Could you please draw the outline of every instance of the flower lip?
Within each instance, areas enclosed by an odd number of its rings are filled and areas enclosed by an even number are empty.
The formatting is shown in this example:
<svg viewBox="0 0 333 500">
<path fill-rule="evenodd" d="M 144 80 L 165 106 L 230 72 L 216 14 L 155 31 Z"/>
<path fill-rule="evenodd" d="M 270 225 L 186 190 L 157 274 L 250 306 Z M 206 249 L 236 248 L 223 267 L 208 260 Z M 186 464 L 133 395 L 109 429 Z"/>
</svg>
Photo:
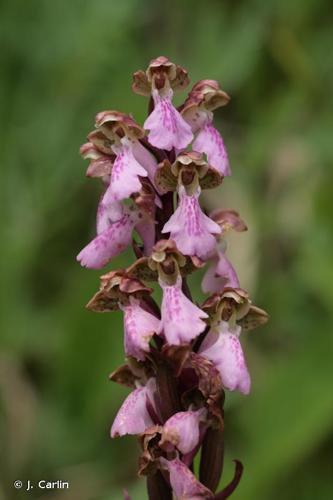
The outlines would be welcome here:
<svg viewBox="0 0 333 500">
<path fill-rule="evenodd" d="M 154 407 L 153 397 L 156 390 L 156 381 L 152 378 L 147 381 L 145 386 L 138 388 L 131 392 L 122 405 L 117 415 L 111 428 L 111 437 L 122 436 L 126 434 L 142 434 L 147 428 L 151 427 L 154 423 L 148 411 L 147 406 L 148 400 Z"/>
<path fill-rule="evenodd" d="M 123 310 L 124 316 L 124 328 L 125 334 L 124 341 L 125 351 L 127 356 L 131 356 L 141 361 L 145 361 L 146 353 L 150 352 L 150 347 L 149 343 L 153 335 L 159 331 L 160 320 L 142 307 L 139 300 L 135 299 L 132 295 L 129 298 L 129 304 L 119 307 Z"/>
<path fill-rule="evenodd" d="M 221 292 L 224 288 L 228 287 L 235 288 L 239 288 L 240 285 L 237 274 L 234 268 L 229 260 L 225 255 L 223 251 L 218 250 L 215 255 L 210 266 L 206 272 L 202 281 L 202 290 L 206 293 L 215 293 Z"/>
<path fill-rule="evenodd" d="M 148 141 L 155 147 L 170 151 L 174 148 L 177 149 L 184 149 L 189 145 L 193 138 L 193 134 L 190 126 L 176 109 L 172 103 L 173 90 L 167 87 L 163 93 L 155 89 L 152 90 L 152 95 L 154 102 L 154 108 L 147 118 L 144 123 L 144 129 L 148 130 Z"/>
<path fill-rule="evenodd" d="M 162 229 L 162 233 L 170 233 L 171 238 L 174 239 L 180 251 L 185 255 L 194 255 L 203 260 L 208 259 L 216 244 L 216 235 L 221 234 L 221 229 L 215 222 L 205 215 L 200 206 L 198 199 L 201 191 L 199 187 L 193 195 L 188 195 L 184 187 L 180 186 L 178 190 L 180 201 L 177 209 Z"/>
<path fill-rule="evenodd" d="M 241 329 L 240 325 L 232 326 L 227 322 L 221 321 L 215 327 L 210 329 L 199 349 L 199 354 L 213 362 L 220 373 L 223 385 L 229 390 L 238 390 L 244 394 L 248 394 L 250 390 L 251 382 L 244 355 L 239 339 Z"/>
<path fill-rule="evenodd" d="M 199 435 L 199 423 L 204 421 L 208 411 L 204 408 L 200 409 L 196 411 L 190 410 L 176 413 L 166 421 L 163 427 L 161 439 L 159 445 L 167 449 L 172 445 L 178 448 L 178 449 L 182 454 L 186 454 L 192 452 L 198 444 L 200 436 Z"/>
<path fill-rule="evenodd" d="M 160 332 L 163 333 L 166 340 L 169 345 L 179 345 L 183 343 L 189 343 L 206 329 L 206 324 L 204 320 L 208 317 L 207 313 L 202 310 L 186 297 L 182 290 L 182 278 L 178 276 L 175 283 L 170 285 L 160 279 L 159 283 L 163 290 L 163 295 L 161 309 L 161 315 Z"/>
<path fill-rule="evenodd" d="M 192 148 L 206 154 L 209 164 L 224 176 L 230 176 L 231 172 L 229 162 L 227 151 L 222 137 L 216 128 L 212 125 L 212 116 L 207 116 L 207 119 L 203 121 L 201 125 L 198 122 L 195 126 L 195 120 L 192 124 L 195 128 L 199 125 L 199 131 L 193 143 Z"/>
</svg>

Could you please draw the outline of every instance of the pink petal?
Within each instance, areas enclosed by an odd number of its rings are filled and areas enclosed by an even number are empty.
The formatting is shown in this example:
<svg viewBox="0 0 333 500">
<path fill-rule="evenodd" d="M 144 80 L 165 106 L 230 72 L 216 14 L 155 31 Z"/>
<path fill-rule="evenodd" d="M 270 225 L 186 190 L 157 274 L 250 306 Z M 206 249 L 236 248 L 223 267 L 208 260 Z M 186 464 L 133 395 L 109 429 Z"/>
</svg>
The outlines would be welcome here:
<svg viewBox="0 0 333 500">
<path fill-rule="evenodd" d="M 144 177 L 148 175 L 146 171 L 138 162 L 135 158 L 132 151 L 132 144 L 125 137 L 122 141 L 122 145 L 114 148 L 117 155 L 112 168 L 110 185 L 105 194 L 105 203 L 109 203 L 117 200 L 119 201 L 129 197 L 133 193 L 140 191 L 141 187 L 141 183 L 138 176 Z"/>
<path fill-rule="evenodd" d="M 150 388 L 146 386 L 145 387 L 141 387 L 131 392 L 122 405 L 113 423 L 111 430 L 111 437 L 122 436 L 126 434 L 141 434 L 148 428 L 154 424 L 147 410 L 147 399 L 150 398 Z"/>
<path fill-rule="evenodd" d="M 104 194 L 98 206 L 97 214 L 96 231 L 98 236 L 111 226 L 113 222 L 120 220 L 124 214 L 123 207 L 121 203 L 116 201 L 108 204 L 105 203 L 104 198 Z"/>
<path fill-rule="evenodd" d="M 209 164 L 225 176 L 230 176 L 231 174 L 228 157 L 223 140 L 219 132 L 214 128 L 212 124 L 208 121 L 199 132 L 193 144 L 193 150 L 206 154 Z"/>
<path fill-rule="evenodd" d="M 213 498 L 212 492 L 206 488 L 203 484 L 198 481 L 194 475 L 180 459 L 168 460 L 162 457 L 160 459 L 161 466 L 169 472 L 171 486 L 176 500 L 196 500 L 209 499 Z"/>
<path fill-rule="evenodd" d="M 183 455 L 189 453 L 198 445 L 200 437 L 199 428 L 199 423 L 203 420 L 207 410 L 203 408 L 197 411 L 178 412 L 167 420 L 163 427 L 162 436 L 162 441 L 169 441 L 173 443 Z"/>
<path fill-rule="evenodd" d="M 199 350 L 199 354 L 213 362 L 220 373 L 223 385 L 229 390 L 238 390 L 244 394 L 249 394 L 251 383 L 242 348 L 238 337 L 242 328 L 237 326 L 232 330 L 227 322 L 221 321 L 218 327 L 209 331 Z"/>
<path fill-rule="evenodd" d="M 171 89 L 168 94 L 163 97 L 159 95 L 158 91 L 153 91 L 152 95 L 155 105 L 154 109 L 144 123 L 144 128 L 149 130 L 148 140 L 152 145 L 161 149 L 170 150 L 173 148 L 180 149 L 186 148 L 193 138 L 193 136 L 190 125 L 185 121 L 173 105 L 171 100 L 173 94 Z"/>
<path fill-rule="evenodd" d="M 225 253 L 219 251 L 217 256 L 214 260 L 212 264 L 208 269 L 205 274 L 202 281 L 202 289 L 204 293 L 217 293 L 222 291 L 226 287 L 239 288 L 240 284 L 235 270 L 231 263 L 224 254 Z"/>
<path fill-rule="evenodd" d="M 136 359 L 144 361 L 145 357 L 145 353 L 150 351 L 149 342 L 154 333 L 159 331 L 160 320 L 142 308 L 139 301 L 131 297 L 129 305 L 123 307 L 124 315 L 124 325 L 125 337 L 124 339 L 126 355 L 135 357 Z"/>
<path fill-rule="evenodd" d="M 208 258 L 216 245 L 216 238 L 212 235 L 221 233 L 221 228 L 215 222 L 205 215 L 201 209 L 198 199 L 200 194 L 200 187 L 194 195 L 188 196 L 183 186 L 179 187 L 179 205 L 175 212 L 170 218 L 163 228 L 162 233 L 166 233 L 170 232 L 170 236 L 176 243 L 179 250 L 186 255 L 195 255 L 202 259 Z"/>
<path fill-rule="evenodd" d="M 130 244 L 133 227 L 136 222 L 136 218 L 132 215 L 125 213 L 123 217 L 118 221 L 113 223 L 93 240 L 78 254 L 77 259 L 83 267 L 94 269 L 99 269 L 103 267 L 114 257 L 122 252 Z"/>
<path fill-rule="evenodd" d="M 169 286 L 160 281 L 160 285 L 163 290 L 163 296 L 161 308 L 162 317 L 161 322 L 160 331 L 164 330 L 164 335 L 167 341 L 171 345 L 178 345 L 182 343 L 187 343 L 196 337 L 206 328 L 206 323 L 202 320 L 208 317 L 206 313 L 193 304 L 184 294 L 181 289 L 182 281 L 180 276 L 175 285 Z"/>
</svg>

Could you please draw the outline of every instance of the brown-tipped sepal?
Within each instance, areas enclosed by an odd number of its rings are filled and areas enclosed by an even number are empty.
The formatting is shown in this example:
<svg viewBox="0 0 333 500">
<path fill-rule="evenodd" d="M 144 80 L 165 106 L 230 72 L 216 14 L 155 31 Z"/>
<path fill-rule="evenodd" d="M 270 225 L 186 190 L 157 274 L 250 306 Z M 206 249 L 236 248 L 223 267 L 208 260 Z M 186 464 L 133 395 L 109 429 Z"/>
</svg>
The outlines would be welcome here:
<svg viewBox="0 0 333 500">
<path fill-rule="evenodd" d="M 218 108 L 227 104 L 230 100 L 228 94 L 221 89 L 218 82 L 214 80 L 201 80 L 194 85 L 182 107 L 181 108 L 181 112 L 185 119 L 192 119 L 195 114 L 201 109 L 206 111 L 211 112 Z"/>
<path fill-rule="evenodd" d="M 199 407 L 204 403 L 208 410 L 208 417 L 212 426 L 215 428 L 223 429 L 224 424 L 223 411 L 224 400 L 225 396 L 220 375 L 217 369 L 212 362 L 196 353 L 192 352 L 189 356 L 187 361 L 184 365 L 184 368 L 180 376 L 181 384 L 185 389 L 182 396 L 182 402 L 186 408 L 190 404 L 194 404 Z"/>
<path fill-rule="evenodd" d="M 124 304 L 128 304 L 130 296 L 140 299 L 147 295 L 151 294 L 153 290 L 147 287 L 142 283 L 140 281 L 129 276 L 125 270 L 118 270 L 116 271 L 112 271 L 102 276 L 101 277 L 101 282 L 100 289 L 87 304 L 87 309 L 97 312 L 107 312 L 117 310 L 119 309 L 119 303 Z"/>
<path fill-rule="evenodd" d="M 188 85 L 189 81 L 188 75 L 186 70 L 180 66 L 177 65 L 164 56 L 161 56 L 151 61 L 145 73 L 141 70 L 134 72 L 133 77 L 132 90 L 139 95 L 148 96 L 150 95 L 152 89 L 156 89 L 160 91 L 166 88 L 171 88 L 176 91 L 184 89 Z"/>
<path fill-rule="evenodd" d="M 247 230 L 247 226 L 237 211 L 230 209 L 217 209 L 210 213 L 210 217 L 220 226 L 223 234 L 232 229 L 238 232 L 242 232 Z"/>
<path fill-rule="evenodd" d="M 156 184 L 162 192 L 175 191 L 177 190 L 178 185 L 183 185 L 188 195 L 192 195 L 200 184 L 201 189 L 209 189 L 214 188 L 221 184 L 223 180 L 223 176 L 215 169 L 209 165 L 202 154 L 194 151 L 181 153 L 176 159 L 172 166 L 168 160 L 164 160 L 159 166 L 156 172 L 155 179 Z"/>
<path fill-rule="evenodd" d="M 210 317 L 212 323 L 222 321 L 230 321 L 233 317 L 237 324 L 241 326 L 244 331 L 251 330 L 266 323 L 269 318 L 268 314 L 263 310 L 252 304 L 248 294 L 245 290 L 239 288 L 235 289 L 226 287 L 221 293 L 214 294 L 206 300 L 202 306 L 202 308 Z"/>
<path fill-rule="evenodd" d="M 97 129 L 101 130 L 109 139 L 114 140 L 118 138 L 122 138 L 124 136 L 128 137 L 134 140 L 142 139 L 145 135 L 144 129 L 129 115 L 118 111 L 112 110 L 108 110 L 100 112 L 96 115 L 95 121 L 95 125 Z"/>
</svg>

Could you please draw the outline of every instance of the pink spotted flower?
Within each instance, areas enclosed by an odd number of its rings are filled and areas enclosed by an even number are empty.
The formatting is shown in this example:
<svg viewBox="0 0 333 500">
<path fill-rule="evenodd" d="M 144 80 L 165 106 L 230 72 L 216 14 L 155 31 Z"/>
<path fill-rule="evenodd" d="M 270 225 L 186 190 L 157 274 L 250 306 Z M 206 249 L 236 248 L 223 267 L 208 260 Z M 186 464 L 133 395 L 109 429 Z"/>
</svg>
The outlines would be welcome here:
<svg viewBox="0 0 333 500">
<path fill-rule="evenodd" d="M 167 92 L 160 94 L 157 89 L 153 89 L 152 94 L 155 106 L 151 114 L 149 115 L 144 124 L 144 128 L 149 130 L 148 139 L 153 146 L 169 151 L 173 148 L 180 150 L 186 148 L 193 138 L 193 136 L 190 125 L 185 121 L 173 105 L 172 100 L 173 92 L 171 88 Z"/>
<path fill-rule="evenodd" d="M 111 203 L 115 201 L 120 201 L 127 198 L 132 194 L 140 191 L 141 187 L 140 177 L 147 177 L 147 171 L 138 162 L 135 158 L 132 149 L 132 142 L 126 136 L 120 140 L 120 144 L 112 146 L 112 150 L 116 153 L 116 158 L 112 167 L 110 184 L 105 194 L 105 203 Z"/>
<path fill-rule="evenodd" d="M 228 322 L 221 321 L 218 325 L 210 330 L 199 349 L 199 354 L 204 357 L 213 362 L 220 373 L 223 385 L 230 391 L 238 390 L 244 394 L 248 394 L 250 390 L 251 384 L 250 376 L 247 367 L 242 348 L 239 339 L 241 331 L 241 327 L 237 325 L 232 328 Z"/>
<path fill-rule="evenodd" d="M 219 107 L 227 104 L 230 99 L 228 95 L 220 89 L 218 82 L 213 80 L 201 80 L 194 85 L 182 109 L 182 115 L 191 126 L 192 130 L 196 135 L 195 139 L 192 146 L 194 150 L 206 154 L 209 163 L 224 176 L 230 176 L 231 172 L 229 164 L 228 155 L 222 138 L 219 132 L 213 125 L 213 111 Z"/>
<path fill-rule="evenodd" d="M 163 290 L 163 296 L 161 308 L 161 315 L 160 332 L 163 332 L 166 341 L 171 345 L 178 345 L 184 343 L 188 343 L 199 335 L 205 329 L 206 324 L 203 320 L 209 316 L 186 297 L 182 290 L 182 280 L 179 275 L 174 285 L 169 285 L 160 280 L 158 281 Z"/>
<path fill-rule="evenodd" d="M 160 320 L 140 306 L 140 301 L 131 296 L 129 305 L 120 306 L 124 314 L 124 340 L 125 352 L 127 356 L 131 356 L 142 361 L 145 359 L 145 353 L 150 352 L 149 344 L 150 340 L 154 334 L 159 331 Z"/>
<path fill-rule="evenodd" d="M 228 156 L 223 140 L 217 129 L 213 126 L 211 114 L 207 114 L 207 116 L 193 143 L 193 150 L 206 154 L 209 164 L 217 170 L 224 176 L 230 176 L 231 173 Z"/>
<path fill-rule="evenodd" d="M 119 254 L 127 248 L 131 240 L 133 229 L 138 220 L 138 212 L 129 209 L 125 207 L 121 209 L 121 215 L 119 219 L 115 221 L 107 218 L 109 208 L 106 206 L 99 210 L 103 212 L 103 218 L 100 214 L 98 221 L 99 234 L 78 254 L 77 259 L 83 267 L 94 269 L 99 269 L 105 266 L 111 259 Z M 111 213 L 116 210 L 112 204 Z"/>
<path fill-rule="evenodd" d="M 154 378 L 150 378 L 144 387 L 139 387 L 130 393 L 123 403 L 119 410 L 111 428 L 111 437 L 122 436 L 128 434 L 133 435 L 143 433 L 148 428 L 155 424 L 154 423 L 149 412 L 149 406 L 155 409 L 155 404 L 156 382 Z"/>
<path fill-rule="evenodd" d="M 231 263 L 222 251 L 218 250 L 216 254 L 212 260 L 212 262 L 205 274 L 202 281 L 202 289 L 204 293 L 217 293 L 222 291 L 225 287 L 238 288 L 240 287 L 240 285 L 237 274 L 234 268 Z"/>
<path fill-rule="evenodd" d="M 179 203 L 178 207 L 167 223 L 163 227 L 163 233 L 170 233 L 170 237 L 175 241 L 179 250 L 186 255 L 194 255 L 202 259 L 207 259 L 215 248 L 216 244 L 216 240 L 215 235 L 221 234 L 221 229 L 218 224 L 203 213 L 199 203 L 200 187 L 197 188 L 196 192 L 192 195 L 188 195 L 184 187 L 180 186 L 178 190 L 179 198 Z"/>
<path fill-rule="evenodd" d="M 178 412 L 176 413 L 166 421 L 163 427 L 160 445 L 165 447 L 165 443 L 169 443 L 177 447 L 178 450 L 183 454 L 187 454 L 195 449 L 199 442 L 200 435 L 199 428 L 200 422 L 204 421 L 207 411 L 204 407 L 196 411 L 190 411 Z"/>
</svg>

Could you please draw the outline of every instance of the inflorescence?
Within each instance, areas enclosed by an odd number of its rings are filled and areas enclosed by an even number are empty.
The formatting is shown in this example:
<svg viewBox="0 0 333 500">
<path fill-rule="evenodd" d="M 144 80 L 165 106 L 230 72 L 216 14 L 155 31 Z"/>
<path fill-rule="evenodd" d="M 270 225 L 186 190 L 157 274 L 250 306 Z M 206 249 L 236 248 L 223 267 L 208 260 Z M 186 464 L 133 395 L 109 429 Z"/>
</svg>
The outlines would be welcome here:
<svg viewBox="0 0 333 500">
<path fill-rule="evenodd" d="M 88 142 L 81 147 L 81 154 L 90 161 L 86 176 L 101 178 L 103 189 L 97 212 L 96 236 L 76 257 L 83 267 L 101 269 L 131 244 L 136 260 L 126 269 L 113 270 L 102 276 L 100 288 L 87 305 L 88 309 L 99 312 L 122 310 L 124 321 L 124 346 L 126 363 L 111 374 L 111 380 L 131 388 L 112 425 L 111 436 L 135 435 L 139 437 L 142 452 L 139 461 L 139 475 L 146 475 L 149 499 L 224 499 L 231 495 L 241 478 L 242 464 L 236 460 L 235 478 L 220 492 L 215 494 L 223 468 L 224 390 L 249 394 L 251 382 L 240 341 L 240 334 L 267 322 L 267 313 L 252 304 L 246 291 L 241 288 L 236 272 L 226 255 L 225 233 L 230 230 L 244 231 L 248 228 L 235 210 L 218 209 L 206 216 L 200 204 L 201 191 L 218 187 L 231 173 L 227 153 L 221 136 L 213 124 L 213 114 L 216 109 L 227 104 L 230 99 L 215 80 L 202 80 L 195 84 L 184 103 L 177 109 L 172 103 L 174 91 L 185 89 L 189 82 L 186 70 L 161 56 L 150 62 L 146 71 L 136 71 L 133 76 L 133 92 L 149 97 L 149 115 L 142 127 L 129 115 L 115 110 L 97 113 L 95 128 L 88 136 Z M 202 281 L 202 291 L 211 296 L 200 306 L 194 302 L 186 279 L 189 274 L 202 268 L 209 264 Z M 160 307 L 152 296 L 153 291 L 146 283 L 156 281 L 162 289 L 162 299 Z M 199 480 L 194 473 L 193 461 L 200 449 Z"/>
</svg>

